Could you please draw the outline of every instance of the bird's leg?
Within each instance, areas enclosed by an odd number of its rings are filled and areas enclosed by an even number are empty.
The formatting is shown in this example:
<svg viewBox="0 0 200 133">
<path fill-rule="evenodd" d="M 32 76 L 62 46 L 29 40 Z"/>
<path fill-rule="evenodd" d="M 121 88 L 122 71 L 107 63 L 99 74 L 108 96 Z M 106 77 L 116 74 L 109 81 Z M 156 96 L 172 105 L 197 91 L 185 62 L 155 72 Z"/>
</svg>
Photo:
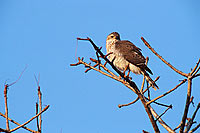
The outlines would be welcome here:
<svg viewBox="0 0 200 133">
<path fill-rule="evenodd" d="M 133 78 L 129 77 L 130 71 L 130 69 L 128 69 L 128 73 L 126 77 L 128 77 L 131 81 L 132 79 Z"/>
<path fill-rule="evenodd" d="M 129 68 L 129 65 L 127 65 L 123 72 L 124 78 L 128 77 L 129 79 L 129 75 L 130 71 L 128 68 Z M 127 76 L 126 77 L 125 72 L 128 70 L 129 70 Z"/>
</svg>

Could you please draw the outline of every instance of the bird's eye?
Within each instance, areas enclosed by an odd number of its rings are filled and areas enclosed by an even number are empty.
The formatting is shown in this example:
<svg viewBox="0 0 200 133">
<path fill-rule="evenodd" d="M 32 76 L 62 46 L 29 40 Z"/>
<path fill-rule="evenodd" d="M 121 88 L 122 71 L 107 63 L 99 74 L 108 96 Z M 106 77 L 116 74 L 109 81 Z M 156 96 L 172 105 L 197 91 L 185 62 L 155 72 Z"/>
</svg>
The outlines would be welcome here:
<svg viewBox="0 0 200 133">
<path fill-rule="evenodd" d="M 111 36 L 112 39 L 114 36 Z"/>
</svg>

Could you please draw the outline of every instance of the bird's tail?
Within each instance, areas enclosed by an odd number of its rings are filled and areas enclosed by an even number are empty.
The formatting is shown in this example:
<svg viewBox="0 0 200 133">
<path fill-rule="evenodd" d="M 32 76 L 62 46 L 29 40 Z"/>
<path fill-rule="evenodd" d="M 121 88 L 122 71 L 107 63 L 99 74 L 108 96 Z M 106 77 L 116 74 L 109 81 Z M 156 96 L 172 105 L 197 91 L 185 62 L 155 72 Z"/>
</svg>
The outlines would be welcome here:
<svg viewBox="0 0 200 133">
<path fill-rule="evenodd" d="M 146 77 L 145 78 L 152 87 L 154 90 L 160 89 L 159 88 L 156 84 L 151 78 L 147 72 L 143 71 L 142 70 L 142 74 Z"/>
</svg>

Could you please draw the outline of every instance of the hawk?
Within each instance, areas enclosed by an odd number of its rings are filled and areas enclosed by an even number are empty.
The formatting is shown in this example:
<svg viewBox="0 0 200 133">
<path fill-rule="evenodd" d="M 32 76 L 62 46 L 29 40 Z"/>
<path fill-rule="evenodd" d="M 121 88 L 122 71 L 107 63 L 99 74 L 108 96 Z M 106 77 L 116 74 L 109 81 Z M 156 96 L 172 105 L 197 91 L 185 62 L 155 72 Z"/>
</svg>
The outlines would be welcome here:
<svg viewBox="0 0 200 133">
<path fill-rule="evenodd" d="M 107 36 L 106 43 L 107 54 L 109 54 L 108 57 L 109 61 L 113 61 L 114 66 L 118 68 L 119 70 L 124 71 L 129 70 L 136 74 L 143 74 L 152 87 L 156 90 L 158 87 L 155 83 L 150 77 L 148 73 L 153 74 L 151 70 L 145 64 L 146 60 L 144 56 L 142 55 L 141 50 L 141 49 L 137 47 L 131 42 L 127 40 L 120 40 L 120 36 L 119 33 L 115 32 L 113 32 Z"/>
</svg>

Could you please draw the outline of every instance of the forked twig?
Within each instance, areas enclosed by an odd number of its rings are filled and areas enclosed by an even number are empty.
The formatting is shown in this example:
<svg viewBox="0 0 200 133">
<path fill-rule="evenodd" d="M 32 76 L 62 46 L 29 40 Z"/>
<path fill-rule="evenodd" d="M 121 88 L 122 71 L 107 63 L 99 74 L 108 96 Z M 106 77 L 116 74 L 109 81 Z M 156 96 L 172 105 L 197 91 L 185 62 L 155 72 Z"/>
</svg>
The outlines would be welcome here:
<svg viewBox="0 0 200 133">
<path fill-rule="evenodd" d="M 195 66 L 190 73 L 192 76 L 193 74 L 196 75 L 194 73 L 199 65 L 200 61 L 200 59 L 199 59 Z"/>
</svg>

